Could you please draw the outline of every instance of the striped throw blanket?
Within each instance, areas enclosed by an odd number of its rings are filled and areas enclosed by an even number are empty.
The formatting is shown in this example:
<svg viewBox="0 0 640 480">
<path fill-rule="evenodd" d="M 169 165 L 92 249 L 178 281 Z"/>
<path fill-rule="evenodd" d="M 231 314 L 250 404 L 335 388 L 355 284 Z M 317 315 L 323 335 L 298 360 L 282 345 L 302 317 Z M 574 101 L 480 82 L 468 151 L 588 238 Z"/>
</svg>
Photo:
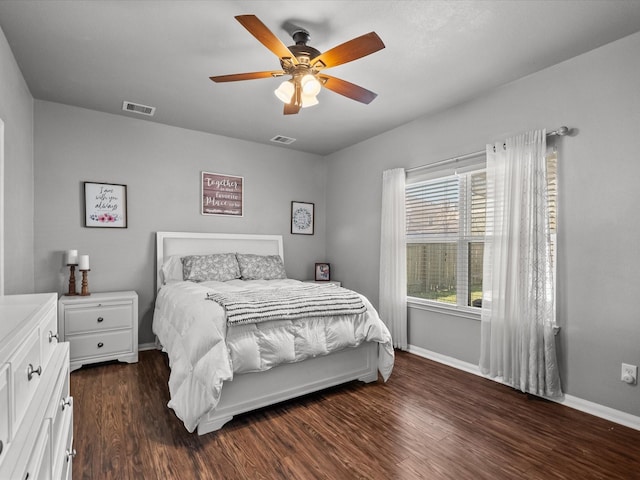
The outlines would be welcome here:
<svg viewBox="0 0 640 480">
<path fill-rule="evenodd" d="M 310 284 L 294 287 L 280 287 L 271 289 L 245 290 L 236 292 L 214 293 L 208 293 L 206 299 L 214 301 L 221 305 L 226 311 L 228 325 L 234 325 L 263 322 L 273 320 L 290 320 L 308 317 L 360 314 L 365 312 L 366 308 L 361 298 L 353 291 L 333 285 L 325 285 Z"/>
</svg>

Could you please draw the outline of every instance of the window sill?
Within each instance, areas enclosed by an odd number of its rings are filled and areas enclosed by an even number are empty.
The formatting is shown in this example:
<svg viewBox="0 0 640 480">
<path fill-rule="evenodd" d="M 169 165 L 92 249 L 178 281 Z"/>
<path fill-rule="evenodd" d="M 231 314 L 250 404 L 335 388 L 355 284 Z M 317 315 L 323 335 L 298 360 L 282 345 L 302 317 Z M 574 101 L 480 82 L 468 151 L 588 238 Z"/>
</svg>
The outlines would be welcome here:
<svg viewBox="0 0 640 480">
<path fill-rule="evenodd" d="M 481 321 L 481 309 L 474 307 L 462 307 L 440 303 L 414 297 L 407 297 L 407 307 L 412 308 L 465 318 L 478 321 Z"/>
</svg>

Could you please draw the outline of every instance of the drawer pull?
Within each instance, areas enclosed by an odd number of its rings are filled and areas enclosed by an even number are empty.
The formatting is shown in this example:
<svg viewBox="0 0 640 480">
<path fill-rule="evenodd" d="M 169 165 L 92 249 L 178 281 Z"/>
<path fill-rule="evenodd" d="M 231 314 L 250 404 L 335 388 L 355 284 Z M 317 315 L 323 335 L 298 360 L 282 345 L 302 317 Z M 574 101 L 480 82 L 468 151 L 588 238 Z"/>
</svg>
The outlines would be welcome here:
<svg viewBox="0 0 640 480">
<path fill-rule="evenodd" d="M 42 372 L 42 367 L 40 366 L 36 369 L 34 369 L 32 364 L 29 364 L 27 371 L 28 381 L 32 381 L 31 380 L 34 374 L 38 374 L 36 375 L 41 376 Z"/>
<path fill-rule="evenodd" d="M 75 447 L 74 449 L 65 451 L 66 455 L 66 459 L 68 463 L 70 459 L 71 461 L 77 454 Z"/>
<path fill-rule="evenodd" d="M 58 333 L 55 333 L 55 334 L 51 331 L 49 331 L 48 340 L 49 338 L 49 343 L 51 343 L 55 337 L 56 341 L 59 341 L 59 337 Z"/>
<path fill-rule="evenodd" d="M 98 317 L 97 320 L 98 323 L 100 323 L 104 321 L 104 318 L 102 317 Z"/>
<path fill-rule="evenodd" d="M 66 407 L 71 407 L 73 402 L 73 400 L 71 396 L 64 398 L 62 398 L 60 403 L 62 411 L 63 409 L 64 411 Z"/>
<path fill-rule="evenodd" d="M 98 348 L 102 348 L 104 346 L 103 342 L 99 342 L 97 345 Z"/>
<path fill-rule="evenodd" d="M 3 447 L 3 442 L 1 439 L 0 442 L 0 454 L 2 453 L 4 446 Z"/>
</svg>

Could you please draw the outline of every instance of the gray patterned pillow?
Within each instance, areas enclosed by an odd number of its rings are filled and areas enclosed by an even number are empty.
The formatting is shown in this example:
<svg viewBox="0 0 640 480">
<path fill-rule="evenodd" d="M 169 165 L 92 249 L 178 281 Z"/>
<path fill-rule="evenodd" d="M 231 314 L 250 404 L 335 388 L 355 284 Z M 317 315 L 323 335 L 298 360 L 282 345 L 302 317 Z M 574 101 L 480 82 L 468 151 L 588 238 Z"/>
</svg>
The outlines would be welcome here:
<svg viewBox="0 0 640 480">
<path fill-rule="evenodd" d="M 279 255 L 269 255 L 243 254 L 237 253 L 236 255 L 240 270 L 241 278 L 245 280 L 262 280 L 285 279 L 287 278 L 282 259 Z"/>
<path fill-rule="evenodd" d="M 240 278 L 240 270 L 234 253 L 227 253 L 223 254 L 195 255 L 182 257 L 183 271 L 183 279 L 196 282 L 209 281 L 226 281 Z"/>
</svg>

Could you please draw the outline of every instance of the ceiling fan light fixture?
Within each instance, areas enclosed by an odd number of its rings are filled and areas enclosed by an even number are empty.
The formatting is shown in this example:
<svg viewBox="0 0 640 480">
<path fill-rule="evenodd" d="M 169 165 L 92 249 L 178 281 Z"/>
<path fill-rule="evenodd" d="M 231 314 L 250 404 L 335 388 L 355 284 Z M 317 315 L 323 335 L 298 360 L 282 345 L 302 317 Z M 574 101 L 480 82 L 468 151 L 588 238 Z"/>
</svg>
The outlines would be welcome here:
<svg viewBox="0 0 640 480">
<path fill-rule="evenodd" d="M 314 75 L 310 74 L 305 74 L 300 81 L 303 95 L 315 96 L 320 92 L 322 85 Z"/>
<path fill-rule="evenodd" d="M 288 80 L 281 83 L 279 87 L 273 92 L 279 100 L 280 99 L 283 103 L 288 104 L 290 103 L 293 97 L 295 90 L 295 86 L 291 80 Z"/>
</svg>

